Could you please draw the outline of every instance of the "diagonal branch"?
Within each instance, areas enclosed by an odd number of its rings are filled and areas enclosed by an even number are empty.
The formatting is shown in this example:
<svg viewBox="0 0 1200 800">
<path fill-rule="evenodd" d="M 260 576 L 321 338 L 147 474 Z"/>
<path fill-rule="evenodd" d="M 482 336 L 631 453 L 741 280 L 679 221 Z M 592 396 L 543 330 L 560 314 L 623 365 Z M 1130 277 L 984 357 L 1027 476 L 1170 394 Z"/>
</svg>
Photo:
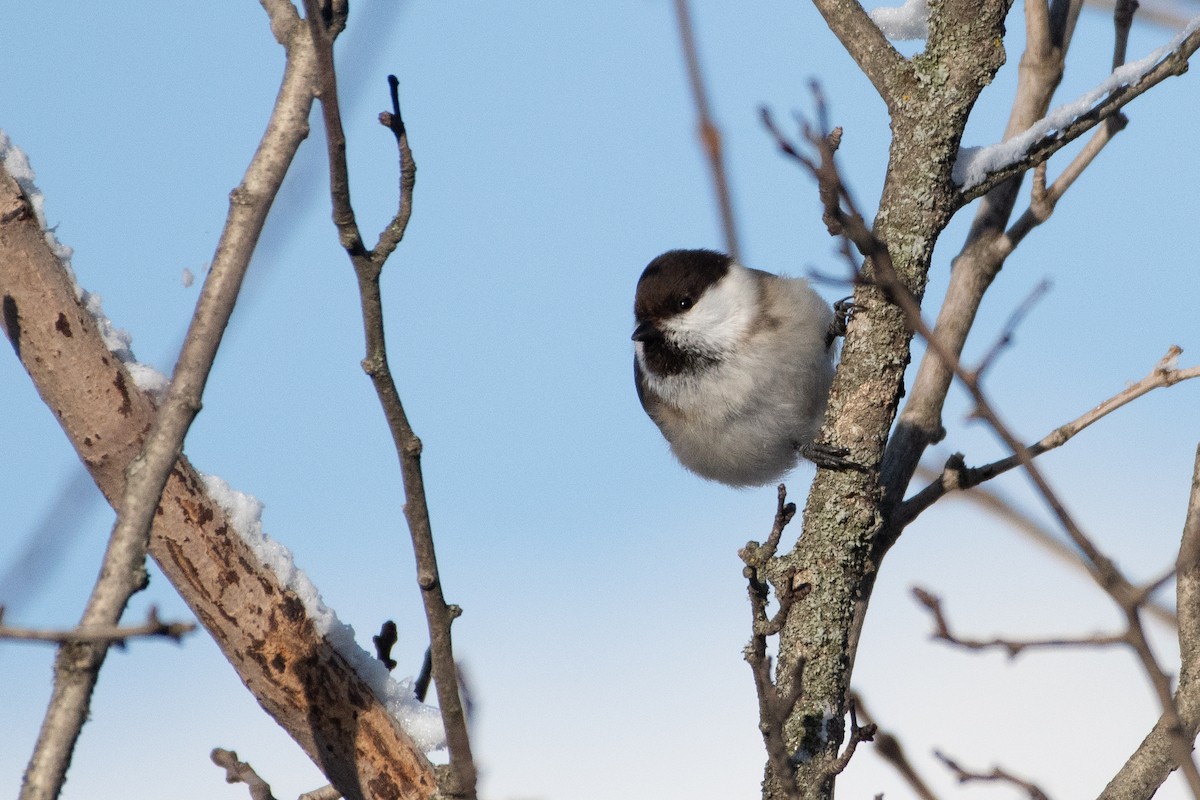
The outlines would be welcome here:
<svg viewBox="0 0 1200 800">
<path fill-rule="evenodd" d="M 1183 369 L 1178 368 L 1176 362 L 1181 350 L 1174 345 L 1168 352 L 1144 378 L 1104 401 L 1076 419 L 1057 428 L 1026 449 L 1030 457 L 1035 457 L 1063 445 L 1077 434 L 1107 415 L 1149 392 L 1200 376 L 1200 366 Z M 961 456 L 952 457 L 947 463 L 941 475 L 914 496 L 904 501 L 896 510 L 892 518 L 893 525 L 904 527 L 948 492 L 969 489 L 1021 465 L 1020 457 L 1013 455 L 979 467 L 967 468 Z"/>
<path fill-rule="evenodd" d="M 0 639 L 19 641 L 30 641 L 53 642 L 63 644 L 75 642 L 94 643 L 104 643 L 123 647 L 129 638 L 166 638 L 178 642 L 186 635 L 195 631 L 195 623 L 165 622 L 159 620 L 156 609 L 151 608 L 144 623 L 124 626 L 119 625 L 78 627 L 65 630 L 51 630 L 15 627 L 0 623 Z"/>
<path fill-rule="evenodd" d="M 1035 168 L 1035 180 L 1030 205 L 1010 228 L 995 243 L 996 257 L 1006 258 L 1033 229 L 1047 221 L 1061 198 L 1118 132 L 1126 127 L 1128 120 L 1123 113 L 1117 113 L 1107 119 L 1106 124 L 1095 131 L 1083 148 L 1050 186 L 1046 186 L 1046 161 Z"/>
<path fill-rule="evenodd" d="M 1179 623 L 1181 666 L 1177 688 L 1170 709 L 1165 711 L 1153 728 L 1099 796 L 1099 800 L 1122 800 L 1151 797 L 1176 767 L 1182 749 L 1189 749 L 1200 728 L 1200 446 L 1196 453 L 1190 493 L 1176 569 L 1176 604 Z"/>
<path fill-rule="evenodd" d="M 149 551 L 261 706 L 284 728 L 349 800 L 363 798 L 368 791 L 400 800 L 427 798 L 436 788 L 431 765 L 398 720 L 399 687 L 386 678 L 368 681 L 356 667 L 367 655 L 342 638 L 331 640 L 328 609 L 310 609 L 292 584 L 269 566 L 246 538 L 248 534 L 184 457 L 178 457 L 155 515 Z M 125 469 L 139 452 L 156 413 L 151 397 L 134 384 L 127 369 L 104 342 L 95 317 L 81 303 L 69 272 L 53 251 L 29 199 L 5 170 L 0 168 L 0 298 L 3 308 L 3 328 L 17 355 L 102 493 L 116 506 L 123 492 Z M 258 152 L 272 168 L 282 170 L 306 133 L 316 74 L 311 44 L 303 24 L 289 29 L 285 22 L 277 28 L 287 34 L 289 57 L 267 137 Z M 244 191 L 232 194 L 234 207 L 256 200 Z"/>
<path fill-rule="evenodd" d="M 698 134 L 708 162 L 720 214 L 726 252 L 737 262 L 739 256 L 739 243 L 730 189 L 725 164 L 721 133 L 713 120 L 702 71 L 700 66 L 688 0 L 675 0 L 674 6 L 690 85 L 697 116 Z"/>
<path fill-rule="evenodd" d="M 1126 105 L 1167 78 L 1184 74 L 1187 70 L 1190 57 L 1200 46 L 1200 16 L 1170 43 L 1141 62 L 1130 64 L 1117 71 L 1105 82 L 1075 103 L 1060 107 L 1014 140 L 1018 147 L 992 151 L 998 155 L 997 163 L 984 169 L 956 167 L 956 178 L 962 176 L 961 203 L 965 204 L 981 196 L 1008 179 L 1044 162 L 1053 154 L 1088 131 L 1120 112 Z M 965 155 L 967 162 L 981 158 L 981 153 Z M 1149 61 L 1153 65 L 1140 72 L 1142 63 Z M 1085 110 L 1076 112 L 1081 105 Z"/>
</svg>

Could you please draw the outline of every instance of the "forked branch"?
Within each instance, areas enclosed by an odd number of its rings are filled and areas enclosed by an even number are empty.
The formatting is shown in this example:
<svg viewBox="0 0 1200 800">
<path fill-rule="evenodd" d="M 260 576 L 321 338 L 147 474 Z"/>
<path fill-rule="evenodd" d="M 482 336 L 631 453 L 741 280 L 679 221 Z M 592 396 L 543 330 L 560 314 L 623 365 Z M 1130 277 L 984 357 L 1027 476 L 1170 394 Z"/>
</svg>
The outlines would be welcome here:
<svg viewBox="0 0 1200 800">
<path fill-rule="evenodd" d="M 451 625 L 462 609 L 446 603 L 440 581 L 420 461 L 422 446 L 409 421 L 391 373 L 386 350 L 380 280 L 383 265 L 403 237 L 411 212 L 416 170 L 399 106 L 396 77 L 388 77 L 393 110 L 379 118 L 396 136 L 400 162 L 400 196 L 397 212 L 380 237 L 376 249 L 367 250 L 356 222 L 350 196 L 345 136 L 341 120 L 333 52 L 333 30 L 342 23 L 336 9 L 331 23 L 323 21 L 319 0 L 305 0 L 306 15 L 317 50 L 320 97 L 327 140 L 333 220 L 356 275 L 359 289 L 366 346 L 363 368 L 372 381 L 390 429 L 399 460 L 405 495 L 404 510 L 417 562 L 417 580 L 422 596 L 430 637 L 430 660 L 447 739 L 450 760 L 449 771 L 440 788 L 447 797 L 475 798 L 476 775 L 451 640 Z"/>
</svg>

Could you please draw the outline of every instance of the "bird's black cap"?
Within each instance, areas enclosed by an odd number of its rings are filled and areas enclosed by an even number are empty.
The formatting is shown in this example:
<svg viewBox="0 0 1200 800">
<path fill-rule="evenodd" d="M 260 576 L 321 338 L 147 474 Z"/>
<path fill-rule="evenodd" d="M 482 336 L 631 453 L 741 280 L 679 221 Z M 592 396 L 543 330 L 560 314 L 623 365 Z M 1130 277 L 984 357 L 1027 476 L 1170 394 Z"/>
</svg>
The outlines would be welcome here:
<svg viewBox="0 0 1200 800">
<path fill-rule="evenodd" d="M 633 339 L 645 338 L 650 328 L 648 324 L 665 319 L 688 310 L 707 289 L 726 275 L 734 261 L 728 255 L 715 251 L 703 249 L 680 249 L 666 252 L 652 260 L 642 273 L 636 289 L 634 312 L 638 326 Z"/>
</svg>

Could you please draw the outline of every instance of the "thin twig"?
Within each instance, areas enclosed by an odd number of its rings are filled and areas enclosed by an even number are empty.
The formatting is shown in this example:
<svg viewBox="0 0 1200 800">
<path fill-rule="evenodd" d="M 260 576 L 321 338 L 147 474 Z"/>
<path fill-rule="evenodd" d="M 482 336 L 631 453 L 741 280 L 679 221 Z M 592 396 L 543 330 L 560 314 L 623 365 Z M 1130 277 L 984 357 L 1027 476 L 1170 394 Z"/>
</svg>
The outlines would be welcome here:
<svg viewBox="0 0 1200 800">
<path fill-rule="evenodd" d="M 299 795 L 297 800 L 338 800 L 343 796 L 336 788 L 331 785 L 327 785 Z"/>
<path fill-rule="evenodd" d="M 721 134 L 713 119 L 698 54 L 688 0 L 675 0 L 674 7 L 692 95 L 697 115 L 698 135 L 708 163 L 721 220 L 726 252 L 736 261 L 740 251 L 735 217 L 726 168 Z"/>
<path fill-rule="evenodd" d="M 1109 117 L 1104 125 L 1097 129 L 1067 167 L 1049 187 L 1045 186 L 1046 162 L 1035 168 L 1040 177 L 1041 188 L 1035 190 L 1029 207 L 1021 216 L 995 243 L 995 256 L 999 258 L 1007 257 L 1033 229 L 1047 221 L 1061 198 L 1118 132 L 1126 127 L 1129 119 L 1122 113 L 1116 113 Z"/>
<path fill-rule="evenodd" d="M 1114 46 L 1111 67 L 1114 71 L 1126 62 L 1129 34 L 1135 14 L 1140 5 L 1138 0 L 1117 0 L 1114 5 Z"/>
<path fill-rule="evenodd" d="M 477 780 L 449 630 L 462 609 L 444 602 L 420 462 L 422 444 L 411 427 L 388 364 L 379 278 L 385 261 L 403 237 L 411 211 L 412 193 L 415 183 L 415 167 L 399 106 L 396 78 L 388 77 L 393 109 L 379 118 L 396 136 L 401 168 L 399 208 L 373 250 L 366 250 L 356 222 L 350 198 L 345 135 L 341 121 L 331 37 L 322 20 L 319 0 L 305 0 L 306 16 L 316 45 L 320 76 L 320 96 L 327 141 L 333 221 L 356 274 L 360 295 L 367 354 L 362 363 L 376 390 L 399 457 L 406 501 L 403 507 L 417 561 L 417 577 L 429 627 L 432 670 L 449 750 L 449 772 L 440 789 L 448 797 L 475 798 Z"/>
<path fill-rule="evenodd" d="M 1025 791 L 1031 800 L 1049 800 L 1048 796 L 1037 785 L 1019 778 L 999 767 L 993 767 L 992 772 L 985 773 L 969 771 L 961 767 L 958 763 L 938 750 L 933 753 L 940 760 L 954 773 L 956 778 L 960 783 L 977 782 L 997 782 L 1006 783 L 1017 787 Z"/>
<path fill-rule="evenodd" d="M 1035 649 L 1073 647 L 1100 647 L 1131 644 L 1126 634 L 1096 635 L 1085 637 L 1066 637 L 1024 640 L 1002 638 L 984 639 L 963 638 L 953 633 L 942 608 L 940 598 L 923 588 L 913 587 L 912 594 L 931 614 L 934 624 L 934 630 L 930 637 L 967 650 L 1003 649 L 1010 658 L 1014 658 L 1026 650 Z"/>
<path fill-rule="evenodd" d="M 81 627 L 64 630 L 55 630 L 15 627 L 0 623 L 0 639 L 60 643 L 104 643 L 121 646 L 130 638 L 166 638 L 178 642 L 186 635 L 196 631 L 195 623 L 173 622 L 164 622 L 159 619 L 155 609 L 151 608 L 144 623 L 139 625 L 123 626 L 118 625 Z M 4 609 L 0 607 L 0 620 Z"/>
<path fill-rule="evenodd" d="M 887 762 L 900 774 L 921 800 L 937 800 L 936 796 L 908 759 L 898 738 L 880 727 L 877 720 L 868 712 L 860 695 L 853 693 L 852 698 L 860 714 L 866 722 L 875 726 L 872 752 Z"/>
<path fill-rule="evenodd" d="M 426 648 L 421 667 L 414 681 L 414 695 L 419 701 L 424 702 L 427 695 L 430 682 L 432 678 L 432 661 L 430 648 Z"/>
<path fill-rule="evenodd" d="M 1173 345 L 1164 356 L 1145 377 L 1102 402 L 1074 420 L 1059 427 L 1025 449 L 1031 459 L 1061 446 L 1089 426 L 1132 401 L 1156 389 L 1172 386 L 1180 382 L 1200 377 L 1200 365 L 1180 370 L 1176 361 L 1183 350 Z M 1021 465 L 1021 457 L 1014 455 L 974 468 L 966 467 L 961 455 L 956 455 L 949 460 L 939 476 L 919 492 L 903 502 L 896 510 L 891 521 L 898 528 L 904 527 L 948 492 L 969 489 Z"/>
<path fill-rule="evenodd" d="M 1026 298 L 1011 314 L 1001 333 L 988 351 L 980 360 L 974 370 L 977 379 L 982 378 L 983 374 L 995 361 L 1003 350 L 1010 346 L 1015 335 L 1016 330 L 1025 317 L 1036 303 L 1048 292 L 1050 285 L 1049 280 L 1042 280 L 1034 288 Z"/>
<path fill-rule="evenodd" d="M 1029 514 L 1018 509 L 1012 502 L 989 489 L 981 487 L 975 487 L 961 492 L 953 492 L 949 496 L 972 503 L 1003 520 L 1012 528 L 1043 549 L 1060 562 L 1090 578 L 1089 568 L 1077 550 L 1066 543 Z M 1178 624 L 1175 612 L 1160 602 L 1148 597 L 1143 607 L 1150 616 L 1174 630 Z M 916 474 L 932 482 L 940 475 L 944 477 L 945 469 L 940 473 L 923 467 Z"/>
<path fill-rule="evenodd" d="M 860 742 L 873 742 L 877 732 L 877 728 L 874 724 L 869 722 L 860 726 L 858 719 L 855 697 L 851 696 L 848 701 L 848 708 L 851 724 L 850 737 L 842 753 L 830 763 L 827 769 L 827 777 L 831 779 L 845 770 L 848 766 Z"/>
<path fill-rule="evenodd" d="M 221 748 L 214 748 L 209 755 L 213 763 L 226 771 L 226 782 L 230 784 L 243 783 L 247 785 L 252 800 L 276 800 L 268 783 L 258 775 L 252 766 L 239 760 L 236 751 L 225 750 Z"/>
<path fill-rule="evenodd" d="M 776 513 L 771 531 L 765 543 L 750 542 L 738 553 L 745 564 L 743 572 L 748 581 L 748 591 L 752 612 L 752 635 L 743 655 L 751 668 L 759 706 L 759 724 L 769 762 L 773 769 L 784 797 L 798 800 L 801 796 L 796 781 L 795 764 L 787 747 L 784 726 L 800 697 L 804 660 L 799 660 L 788 692 L 783 694 L 771 675 L 772 660 L 767 651 L 768 636 L 779 634 L 796 594 L 791 587 L 792 575 L 784 576 L 782 584 L 776 584 L 780 607 L 774 618 L 768 616 L 769 585 L 762 575 L 773 557 L 784 530 L 794 516 L 797 507 L 787 501 L 786 487 L 782 483 L 778 488 Z"/>
</svg>

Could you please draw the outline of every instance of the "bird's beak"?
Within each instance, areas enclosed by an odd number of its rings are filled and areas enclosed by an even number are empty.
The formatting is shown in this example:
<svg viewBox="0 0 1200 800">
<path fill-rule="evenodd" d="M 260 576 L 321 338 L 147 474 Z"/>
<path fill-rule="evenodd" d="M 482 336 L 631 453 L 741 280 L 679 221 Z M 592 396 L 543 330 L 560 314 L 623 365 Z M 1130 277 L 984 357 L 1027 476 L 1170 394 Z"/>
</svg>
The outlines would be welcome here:
<svg viewBox="0 0 1200 800">
<path fill-rule="evenodd" d="M 637 325 L 631 337 L 632 341 L 646 341 L 651 339 L 660 338 L 662 334 L 652 322 L 646 321 Z"/>
</svg>

